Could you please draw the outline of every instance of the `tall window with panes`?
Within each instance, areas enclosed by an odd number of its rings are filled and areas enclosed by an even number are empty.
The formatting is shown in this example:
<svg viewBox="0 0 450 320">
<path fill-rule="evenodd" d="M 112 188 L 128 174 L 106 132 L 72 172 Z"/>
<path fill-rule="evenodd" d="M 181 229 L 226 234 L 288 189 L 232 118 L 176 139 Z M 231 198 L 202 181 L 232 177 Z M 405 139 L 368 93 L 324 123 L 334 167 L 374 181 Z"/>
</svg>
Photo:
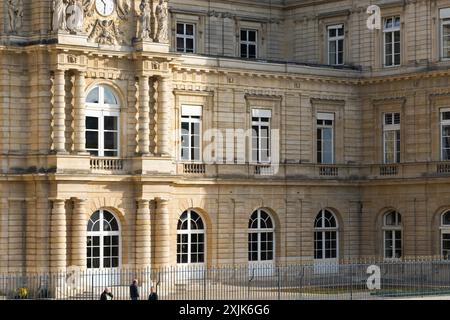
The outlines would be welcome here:
<svg viewBox="0 0 450 320">
<path fill-rule="evenodd" d="M 244 58 L 253 59 L 257 58 L 257 52 L 258 48 L 257 41 L 257 30 L 243 29 L 241 29 L 240 34 L 240 54 L 241 58 Z"/>
<path fill-rule="evenodd" d="M 384 159 L 384 163 L 389 164 L 400 163 L 401 139 L 401 118 L 400 113 L 385 113 L 383 116 L 384 120 L 383 131 L 383 137 Z"/>
<path fill-rule="evenodd" d="M 190 23 L 177 23 L 177 32 L 176 36 L 177 52 L 188 53 L 194 53 L 195 51 L 195 25 Z"/>
<path fill-rule="evenodd" d="M 396 16 L 397 17 L 389 17 L 384 20 L 384 30 L 383 28 L 384 36 L 384 65 L 387 67 L 399 66 L 401 63 L 401 28 L 400 17 Z"/>
<path fill-rule="evenodd" d="M 344 25 L 337 25 L 327 27 L 328 35 L 328 65 L 344 65 L 344 41 L 345 37 L 344 30 Z"/>
<path fill-rule="evenodd" d="M 189 106 L 185 105 L 187 106 L 182 106 L 181 125 L 181 160 L 188 161 L 201 161 L 201 128 L 202 106 Z"/>
<path fill-rule="evenodd" d="M 252 112 L 252 162 L 257 163 L 270 163 L 271 159 L 270 155 L 271 155 L 270 127 L 271 119 L 271 110 L 255 109 Z"/>
<path fill-rule="evenodd" d="M 450 8 L 440 9 L 440 27 L 441 49 L 441 58 L 444 59 L 450 59 Z"/>
<path fill-rule="evenodd" d="M 320 164 L 334 164 L 334 113 L 318 113 L 317 116 L 317 162 Z"/>
<path fill-rule="evenodd" d="M 441 111 L 441 144 L 441 160 L 444 161 L 450 161 L 450 109 L 446 109 Z"/>
</svg>

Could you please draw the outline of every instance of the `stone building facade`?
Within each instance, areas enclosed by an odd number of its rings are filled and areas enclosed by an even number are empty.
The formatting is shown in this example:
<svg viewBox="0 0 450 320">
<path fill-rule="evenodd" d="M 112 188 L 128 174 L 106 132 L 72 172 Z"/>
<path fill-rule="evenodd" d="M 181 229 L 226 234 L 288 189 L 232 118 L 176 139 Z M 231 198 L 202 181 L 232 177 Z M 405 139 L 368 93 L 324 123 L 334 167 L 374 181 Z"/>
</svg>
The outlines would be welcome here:
<svg viewBox="0 0 450 320">
<path fill-rule="evenodd" d="M 317 0 L 223 0 L 161 1 L 151 0 L 59 1 L 3 0 L 0 6 L 0 158 L 0 272 L 60 271 L 70 266 L 85 268 L 137 267 L 197 264 L 212 265 L 262 263 L 336 262 L 340 259 L 370 256 L 395 259 L 411 256 L 447 255 L 450 245 L 450 163 L 450 126 L 449 51 L 450 0 L 387 1 Z M 369 29 L 367 8 L 375 3 L 380 9 L 381 29 Z M 227 130 L 238 135 L 227 140 Z"/>
</svg>

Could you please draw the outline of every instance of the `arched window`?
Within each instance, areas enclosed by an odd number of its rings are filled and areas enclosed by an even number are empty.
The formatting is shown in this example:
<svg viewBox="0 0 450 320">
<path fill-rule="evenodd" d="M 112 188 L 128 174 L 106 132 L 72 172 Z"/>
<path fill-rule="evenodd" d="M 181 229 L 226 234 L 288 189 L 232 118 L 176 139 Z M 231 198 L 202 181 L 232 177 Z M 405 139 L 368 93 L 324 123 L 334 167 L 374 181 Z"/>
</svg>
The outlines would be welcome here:
<svg viewBox="0 0 450 320">
<path fill-rule="evenodd" d="M 86 149 L 92 156 L 109 157 L 117 157 L 119 154 L 119 127 L 120 105 L 118 99 L 110 87 L 102 85 L 98 85 L 89 92 L 86 99 Z"/>
<path fill-rule="evenodd" d="M 274 225 L 272 219 L 268 213 L 261 209 L 259 209 L 252 214 L 249 221 L 248 248 L 248 258 L 250 262 L 270 262 L 274 260 Z"/>
<path fill-rule="evenodd" d="M 105 210 L 99 210 L 94 213 L 88 221 L 87 234 L 87 266 L 89 269 L 110 268 L 114 268 L 119 267 L 120 261 L 120 227 L 118 221 L 113 214 Z"/>
<path fill-rule="evenodd" d="M 205 229 L 204 224 L 200 216 L 194 210 L 186 210 L 181 216 L 178 222 L 177 231 L 177 264 L 200 264 L 205 262 Z"/>
<path fill-rule="evenodd" d="M 385 259 L 400 259 L 402 256 L 402 225 L 401 214 L 398 212 L 393 210 L 386 213 L 383 218 L 384 245 L 384 255 Z"/>
<path fill-rule="evenodd" d="M 330 210 L 324 209 L 316 216 L 314 228 L 314 259 L 318 260 L 337 259 L 338 257 L 338 225 L 337 220 L 335 216 Z"/>
<path fill-rule="evenodd" d="M 444 212 L 441 217 L 441 243 L 442 257 L 445 259 L 450 259 L 450 210 Z"/>
</svg>

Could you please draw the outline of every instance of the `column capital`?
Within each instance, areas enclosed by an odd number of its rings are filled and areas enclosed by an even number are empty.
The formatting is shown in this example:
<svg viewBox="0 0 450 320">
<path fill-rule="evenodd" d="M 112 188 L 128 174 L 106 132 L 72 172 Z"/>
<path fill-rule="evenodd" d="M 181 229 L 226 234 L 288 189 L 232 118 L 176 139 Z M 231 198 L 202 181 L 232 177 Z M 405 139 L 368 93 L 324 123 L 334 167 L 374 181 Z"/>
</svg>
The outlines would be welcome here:
<svg viewBox="0 0 450 320">
<path fill-rule="evenodd" d="M 55 198 L 49 198 L 50 201 L 55 204 L 64 204 L 66 200 L 67 199 Z"/>
<path fill-rule="evenodd" d="M 141 198 L 137 198 L 136 201 L 138 203 L 139 207 L 144 206 L 149 206 L 150 204 L 150 200 L 148 199 Z"/>
<path fill-rule="evenodd" d="M 72 201 L 76 204 L 84 205 L 87 204 L 88 200 L 89 199 L 81 198 L 72 198 Z"/>
</svg>

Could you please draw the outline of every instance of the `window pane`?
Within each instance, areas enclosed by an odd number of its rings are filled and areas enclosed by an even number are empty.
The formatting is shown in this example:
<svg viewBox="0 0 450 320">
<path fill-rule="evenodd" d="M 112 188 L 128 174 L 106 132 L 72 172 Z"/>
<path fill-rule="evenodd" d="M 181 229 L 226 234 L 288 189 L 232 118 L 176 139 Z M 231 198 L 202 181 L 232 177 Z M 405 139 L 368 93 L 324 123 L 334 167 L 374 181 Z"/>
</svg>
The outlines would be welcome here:
<svg viewBox="0 0 450 320">
<path fill-rule="evenodd" d="M 248 57 L 247 49 L 247 45 L 245 44 L 241 44 L 241 57 L 246 58 Z"/>
<path fill-rule="evenodd" d="M 113 150 L 117 149 L 118 144 L 117 143 L 117 132 L 105 132 L 104 137 L 104 148 L 109 150 Z"/>
<path fill-rule="evenodd" d="M 247 31 L 245 30 L 241 30 L 241 41 L 247 41 Z"/>
<path fill-rule="evenodd" d="M 194 51 L 194 40 L 192 39 L 186 39 L 186 52 L 191 53 L 195 52 Z"/>
<path fill-rule="evenodd" d="M 193 36 L 194 34 L 194 25 L 192 24 L 186 24 L 186 35 L 190 35 Z"/>
<path fill-rule="evenodd" d="M 89 129 L 98 130 L 98 118 L 96 117 L 86 117 L 86 129 Z"/>
<path fill-rule="evenodd" d="M 249 45 L 248 48 L 249 52 L 248 53 L 248 57 L 251 58 L 256 58 L 256 46 L 254 45 Z"/>
<path fill-rule="evenodd" d="M 248 41 L 252 42 L 256 42 L 256 32 L 254 31 L 249 31 L 248 34 Z"/>
<path fill-rule="evenodd" d="M 184 24 L 178 23 L 177 26 L 177 34 L 184 34 Z"/>
<path fill-rule="evenodd" d="M 104 129 L 107 130 L 118 130 L 118 119 L 117 117 L 113 117 L 108 116 L 104 117 Z"/>
<path fill-rule="evenodd" d="M 98 149 L 98 132 L 94 131 L 86 131 L 86 148 L 89 149 Z"/>
<path fill-rule="evenodd" d="M 179 52 L 183 52 L 185 51 L 184 44 L 184 39 L 182 38 L 177 38 L 177 51 Z"/>
<path fill-rule="evenodd" d="M 118 103 L 113 93 L 107 88 L 105 88 L 104 91 L 104 103 L 106 104 L 110 104 L 117 105 Z"/>
<path fill-rule="evenodd" d="M 92 89 L 88 95 L 86 99 L 86 102 L 89 103 L 99 103 L 99 89 L 97 86 L 96 88 Z"/>
</svg>

